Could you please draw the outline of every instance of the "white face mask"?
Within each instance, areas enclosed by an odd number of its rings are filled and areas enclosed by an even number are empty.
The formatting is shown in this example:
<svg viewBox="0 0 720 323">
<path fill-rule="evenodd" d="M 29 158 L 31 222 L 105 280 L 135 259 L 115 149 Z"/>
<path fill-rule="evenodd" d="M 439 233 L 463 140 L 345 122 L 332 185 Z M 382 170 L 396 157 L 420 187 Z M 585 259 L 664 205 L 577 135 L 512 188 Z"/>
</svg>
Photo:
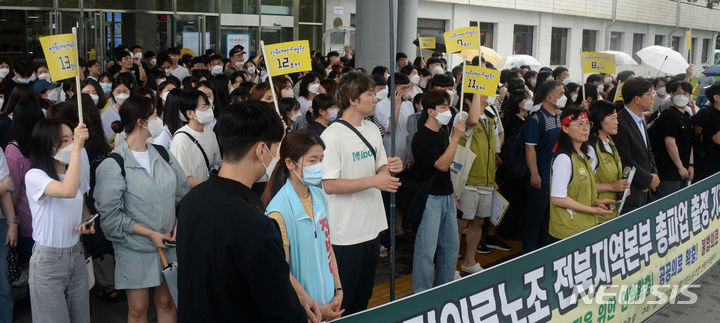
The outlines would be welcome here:
<svg viewBox="0 0 720 323">
<path fill-rule="evenodd" d="M 439 113 L 435 116 L 435 118 L 442 126 L 447 125 L 452 117 L 452 114 L 450 110 L 446 110 L 445 112 Z"/>
<path fill-rule="evenodd" d="M 172 71 L 172 69 L 166 69 L 164 70 L 166 75 L 166 76 L 170 76 Z"/>
<path fill-rule="evenodd" d="M 328 116 L 326 117 L 326 121 L 331 122 L 335 121 L 337 117 L 338 113 L 338 109 L 331 109 L 333 110 L 328 110 Z"/>
<path fill-rule="evenodd" d="M 256 72 L 256 70 L 254 66 L 249 66 L 247 69 L 248 72 L 251 76 L 255 74 Z"/>
<path fill-rule="evenodd" d="M 99 100 L 99 96 L 96 94 L 89 94 L 93 101 L 95 105 L 97 105 Z"/>
<path fill-rule="evenodd" d="M 578 94 L 573 94 L 571 97 L 571 101 L 574 102 L 576 102 L 578 97 Z"/>
<path fill-rule="evenodd" d="M 155 66 L 157 62 L 157 59 L 155 58 L 151 59 L 150 58 L 149 63 L 150 65 Z"/>
<path fill-rule="evenodd" d="M 534 92 L 532 90 L 528 90 L 529 98 L 531 101 L 534 97 Z"/>
<path fill-rule="evenodd" d="M 10 72 L 9 68 L 0 68 L 0 78 L 5 78 L 9 73 Z"/>
<path fill-rule="evenodd" d="M 259 155 L 257 156 L 263 166 L 266 170 L 261 180 L 265 179 L 265 181 L 269 180 L 277 164 L 278 160 L 278 159 L 273 156 L 267 167 L 260 156 Z M 271 155 L 272 157 L 272 154 L 267 146 L 265 146 L 265 150 L 267 150 Z"/>
<path fill-rule="evenodd" d="M 242 69 L 243 65 L 243 62 L 235 62 L 234 65 L 238 68 Z"/>
<path fill-rule="evenodd" d="M 167 92 L 163 92 L 160 96 L 163 101 L 166 101 L 167 99 L 167 97 L 169 93 L 169 91 L 165 91 Z"/>
<path fill-rule="evenodd" d="M 295 123 L 299 122 L 302 116 L 302 115 L 298 110 L 298 112 L 293 115 L 292 115 L 291 119 L 293 123 Z"/>
<path fill-rule="evenodd" d="M 432 76 L 438 75 L 439 74 L 443 74 L 444 72 L 441 66 L 439 65 L 435 66 L 431 72 Z"/>
<path fill-rule="evenodd" d="M 412 76 L 410 80 L 413 84 L 417 85 L 420 81 L 420 76 L 417 74 L 416 74 Z"/>
<path fill-rule="evenodd" d="M 58 150 L 54 156 L 53 156 L 55 160 L 56 160 L 63 165 L 68 165 L 70 161 L 71 156 L 73 147 L 73 143 L 70 143 L 70 144 Z"/>
<path fill-rule="evenodd" d="M 568 85 L 568 84 L 572 83 L 572 80 L 569 78 L 564 79 L 562 82 L 564 85 Z"/>
<path fill-rule="evenodd" d="M 149 131 L 152 138 L 156 138 L 162 133 L 163 127 L 164 126 L 162 120 L 159 118 L 154 118 L 156 119 L 148 120 L 148 124 L 147 128 Z"/>
<path fill-rule="evenodd" d="M 37 78 L 36 74 L 33 73 L 30 77 L 29 81 L 32 82 L 36 80 L 37 80 Z"/>
<path fill-rule="evenodd" d="M 4 98 L 0 98 L 0 108 L 4 103 Z"/>
<path fill-rule="evenodd" d="M 207 109 L 203 111 L 201 111 L 195 110 L 196 117 L 198 122 L 204 125 L 208 124 L 212 121 L 214 117 L 213 110 L 211 109 Z"/>
<path fill-rule="evenodd" d="M 214 99 L 208 99 L 209 105 L 212 106 L 213 106 Z"/>
<path fill-rule="evenodd" d="M 281 97 L 286 98 L 294 98 L 294 92 L 292 88 L 286 88 L 281 91 Z"/>
<path fill-rule="evenodd" d="M 214 75 L 220 74 L 224 71 L 222 71 L 222 66 L 218 65 L 214 65 L 211 71 L 211 73 Z"/>
<path fill-rule="evenodd" d="M 143 54 L 140 52 L 136 53 L 135 52 L 134 57 L 140 59 L 143 57 Z"/>
<path fill-rule="evenodd" d="M 382 100 L 386 99 L 388 95 L 388 90 L 386 86 L 385 88 L 380 91 L 379 90 L 376 94 L 376 97 L 378 100 Z"/>
<path fill-rule="evenodd" d="M 536 86 L 537 80 L 535 79 L 531 79 L 530 82 L 531 86 L 534 87 Z"/>
<path fill-rule="evenodd" d="M 48 73 L 42 73 L 38 75 L 38 78 L 42 80 L 47 80 L 49 83 L 51 79 L 51 75 Z"/>
<path fill-rule="evenodd" d="M 312 84 L 308 87 L 308 91 L 313 94 L 317 95 L 319 93 L 319 89 L 320 85 L 319 83 L 314 83 L 316 84 Z"/>
<path fill-rule="evenodd" d="M 456 99 L 455 97 L 456 95 L 454 91 L 450 90 L 446 90 L 446 93 L 449 95 L 451 103 L 451 104 L 449 105 L 454 106 L 455 100 Z"/>
<path fill-rule="evenodd" d="M 604 79 L 604 83 L 606 84 L 610 84 L 612 82 L 612 78 L 608 76 L 609 77 L 605 77 Z"/>
<path fill-rule="evenodd" d="M 126 93 L 120 93 L 122 94 L 114 95 L 114 98 L 117 104 L 121 105 L 128 99 L 130 95 Z"/>
<path fill-rule="evenodd" d="M 61 99 L 60 92 L 60 87 L 57 88 L 53 89 L 52 89 L 47 92 L 47 97 L 50 102 L 54 104 L 60 102 L 60 97 Z"/>
<path fill-rule="evenodd" d="M 534 106 L 533 101 L 532 101 L 528 99 L 528 101 L 527 99 L 523 105 L 523 109 L 528 112 L 532 110 L 533 106 Z"/>
<path fill-rule="evenodd" d="M 603 84 L 599 84 L 597 87 L 598 92 L 604 92 L 604 86 Z"/>
<path fill-rule="evenodd" d="M 565 95 L 561 95 L 560 98 L 558 98 L 556 102 L 556 106 L 560 109 L 564 108 L 567 102 L 567 98 Z"/>
<path fill-rule="evenodd" d="M 674 104 L 679 107 L 683 108 L 687 106 L 689 102 L 689 100 L 688 96 L 684 95 L 677 95 L 672 98 L 673 105 Z"/>
<path fill-rule="evenodd" d="M 661 96 L 665 96 L 667 94 L 666 89 L 666 87 L 660 87 L 656 89 L 657 94 Z"/>
</svg>

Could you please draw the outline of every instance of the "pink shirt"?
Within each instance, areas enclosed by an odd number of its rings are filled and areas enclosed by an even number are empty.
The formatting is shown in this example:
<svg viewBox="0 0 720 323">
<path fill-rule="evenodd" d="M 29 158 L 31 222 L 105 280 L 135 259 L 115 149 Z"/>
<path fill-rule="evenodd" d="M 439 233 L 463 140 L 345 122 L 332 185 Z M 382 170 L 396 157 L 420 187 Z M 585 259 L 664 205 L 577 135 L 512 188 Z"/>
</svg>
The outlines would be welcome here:
<svg viewBox="0 0 720 323">
<path fill-rule="evenodd" d="M 19 148 L 12 144 L 8 144 L 5 150 L 5 154 L 14 186 L 14 190 L 17 197 L 14 207 L 15 213 L 19 220 L 19 233 L 25 237 L 32 237 L 32 217 L 28 202 L 24 181 L 25 175 L 31 167 L 30 166 L 30 160 L 23 155 L 20 151 Z"/>
</svg>

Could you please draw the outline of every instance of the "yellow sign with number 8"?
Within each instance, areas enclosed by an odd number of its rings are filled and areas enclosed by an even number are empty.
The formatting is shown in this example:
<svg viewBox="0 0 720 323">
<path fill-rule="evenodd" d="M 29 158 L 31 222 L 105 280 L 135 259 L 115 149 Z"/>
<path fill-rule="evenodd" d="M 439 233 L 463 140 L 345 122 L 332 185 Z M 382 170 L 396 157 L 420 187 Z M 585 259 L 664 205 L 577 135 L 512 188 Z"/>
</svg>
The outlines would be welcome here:
<svg viewBox="0 0 720 323">
<path fill-rule="evenodd" d="M 309 42 L 308 40 L 297 41 L 274 44 L 265 46 L 265 52 L 267 61 L 267 65 L 271 76 L 281 75 L 312 70 Z"/>
<path fill-rule="evenodd" d="M 50 74 L 53 82 L 78 76 L 78 65 L 77 44 L 75 36 L 71 33 L 42 37 L 39 40 L 43 49 Z"/>
</svg>

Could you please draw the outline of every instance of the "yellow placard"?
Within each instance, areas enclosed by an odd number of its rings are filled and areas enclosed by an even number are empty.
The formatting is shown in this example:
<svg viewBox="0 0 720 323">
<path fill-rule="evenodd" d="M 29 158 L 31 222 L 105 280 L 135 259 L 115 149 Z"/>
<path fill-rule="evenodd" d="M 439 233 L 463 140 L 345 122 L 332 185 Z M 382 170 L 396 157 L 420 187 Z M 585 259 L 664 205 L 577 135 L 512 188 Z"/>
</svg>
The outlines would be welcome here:
<svg viewBox="0 0 720 323">
<path fill-rule="evenodd" d="M 436 38 L 434 37 L 419 37 L 419 42 L 421 50 L 422 49 L 435 49 L 436 47 Z"/>
<path fill-rule="evenodd" d="M 463 78 L 463 82 L 464 92 L 467 93 L 479 94 L 489 96 L 495 96 L 499 82 L 500 74 L 501 72 L 497 70 L 481 67 L 468 65 L 465 69 L 465 74 Z"/>
<path fill-rule="evenodd" d="M 308 71 L 312 70 L 309 44 L 308 40 L 297 41 L 273 44 L 265 46 L 266 62 L 271 76 L 281 75 L 298 72 Z"/>
<path fill-rule="evenodd" d="M 615 98 L 613 102 L 621 101 L 625 101 L 623 99 L 622 92 L 622 88 L 624 84 L 624 82 L 623 82 L 619 84 L 616 90 L 616 93 Z"/>
<path fill-rule="evenodd" d="M 77 44 L 75 36 L 71 33 L 41 37 L 39 38 L 46 60 L 51 77 L 52 82 L 78 76 L 78 65 Z"/>
<path fill-rule="evenodd" d="M 444 33 L 444 37 L 446 49 L 446 53 L 453 53 L 461 51 L 467 49 L 480 49 L 479 38 L 479 32 L 478 27 L 474 26 L 473 27 L 469 27 L 457 29 L 450 31 Z"/>
<path fill-rule="evenodd" d="M 582 52 L 582 60 L 583 74 L 588 73 L 600 73 L 615 74 L 616 70 L 616 66 L 615 55 L 611 54 L 595 52 Z"/>
<path fill-rule="evenodd" d="M 692 49 L 691 34 L 691 30 L 687 30 L 689 31 L 686 31 L 686 39 L 687 49 L 690 50 Z"/>
</svg>

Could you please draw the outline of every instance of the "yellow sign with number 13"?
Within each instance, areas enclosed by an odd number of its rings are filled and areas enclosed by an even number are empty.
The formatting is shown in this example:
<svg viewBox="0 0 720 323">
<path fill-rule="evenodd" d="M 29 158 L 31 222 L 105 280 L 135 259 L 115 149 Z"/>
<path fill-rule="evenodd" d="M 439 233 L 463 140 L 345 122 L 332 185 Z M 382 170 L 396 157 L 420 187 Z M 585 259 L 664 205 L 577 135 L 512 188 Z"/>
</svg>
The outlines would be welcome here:
<svg viewBox="0 0 720 323">
<path fill-rule="evenodd" d="M 271 76 L 281 75 L 312 70 L 309 42 L 308 40 L 297 41 L 274 44 L 265 46 L 265 52 L 267 61 L 267 65 Z"/>
<path fill-rule="evenodd" d="M 53 82 L 78 76 L 77 45 L 75 36 L 71 33 L 50 36 L 40 37 L 39 40 L 43 49 L 50 74 Z"/>
</svg>

